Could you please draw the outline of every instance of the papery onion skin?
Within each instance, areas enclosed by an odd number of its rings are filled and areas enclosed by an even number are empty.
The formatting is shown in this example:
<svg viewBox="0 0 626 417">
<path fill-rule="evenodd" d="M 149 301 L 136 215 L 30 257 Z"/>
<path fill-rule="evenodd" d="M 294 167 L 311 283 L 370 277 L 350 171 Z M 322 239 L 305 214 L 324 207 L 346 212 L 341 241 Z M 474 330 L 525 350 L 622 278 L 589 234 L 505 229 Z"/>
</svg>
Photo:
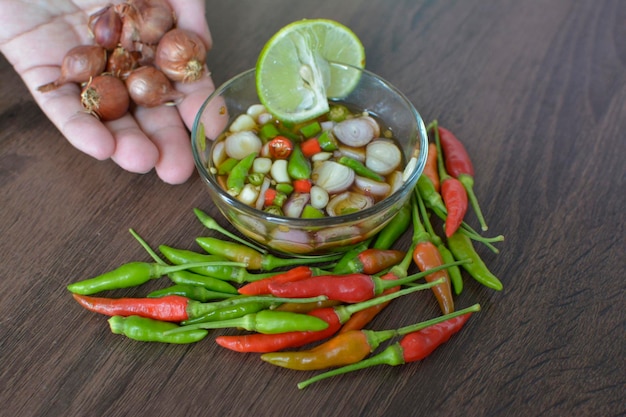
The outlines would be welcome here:
<svg viewBox="0 0 626 417">
<path fill-rule="evenodd" d="M 54 81 L 38 87 L 38 91 L 45 92 L 53 90 L 64 84 L 72 82 L 80 84 L 87 82 L 93 77 L 99 75 L 105 70 L 107 62 L 107 53 L 105 49 L 98 45 L 82 45 L 73 48 L 68 51 L 64 57 L 61 66 L 61 75 Z"/>
<path fill-rule="evenodd" d="M 88 26 L 94 38 L 95 43 L 110 51 L 116 48 L 120 40 L 122 28 L 122 20 L 120 16 L 112 5 L 110 5 L 90 16 Z"/>
<path fill-rule="evenodd" d="M 123 116 L 128 111 L 130 100 L 126 87 L 123 81 L 112 75 L 104 74 L 95 77 L 84 87 L 81 93 L 81 103 L 86 110 L 103 121 L 115 120 Z"/>
<path fill-rule="evenodd" d="M 162 36 L 175 25 L 175 16 L 169 4 L 166 0 L 129 0 L 128 2 L 121 4 L 115 6 L 116 10 L 122 17 L 123 23 L 120 42 L 127 50 L 134 50 L 136 42 L 147 44 L 154 44 L 158 43 Z"/>
<path fill-rule="evenodd" d="M 116 76 L 117 78 L 126 79 L 130 73 L 140 65 L 139 62 L 142 55 L 136 51 L 129 51 L 121 46 L 118 46 L 109 53 L 107 61 L 106 72 Z"/>
<path fill-rule="evenodd" d="M 160 40 L 156 50 L 155 61 L 156 66 L 168 76 L 172 81 L 183 82 L 190 82 L 198 80 L 204 73 L 204 66 L 206 58 L 206 46 L 200 37 L 194 33 L 183 29 L 175 28 L 166 33 Z"/>
<path fill-rule="evenodd" d="M 175 89 L 168 78 L 160 71 L 154 67 L 144 66 L 136 69 L 130 73 L 125 82 L 130 97 L 137 105 L 145 107 L 155 107 L 164 104 L 177 104 L 185 95 Z"/>
</svg>

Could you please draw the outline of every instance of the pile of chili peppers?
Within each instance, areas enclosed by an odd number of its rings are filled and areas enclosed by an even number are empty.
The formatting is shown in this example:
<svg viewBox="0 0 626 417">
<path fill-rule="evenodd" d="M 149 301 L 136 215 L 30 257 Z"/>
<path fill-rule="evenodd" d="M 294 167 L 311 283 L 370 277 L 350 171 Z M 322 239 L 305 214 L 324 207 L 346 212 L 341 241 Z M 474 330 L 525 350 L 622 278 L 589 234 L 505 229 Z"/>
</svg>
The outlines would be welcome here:
<svg viewBox="0 0 626 417">
<path fill-rule="evenodd" d="M 502 290 L 502 283 L 486 266 L 473 244 L 480 243 L 497 253 L 494 243 L 503 240 L 502 236 L 484 237 L 465 221 L 469 206 L 473 209 L 483 232 L 487 227 L 473 190 L 474 170 L 464 145 L 449 131 L 434 121 L 427 127 L 431 140 L 427 164 L 411 199 L 378 235 L 341 253 L 314 257 L 287 257 L 275 256 L 231 233 L 202 211 L 195 208 L 195 215 L 203 225 L 228 239 L 206 236 L 197 238 L 198 251 L 159 245 L 158 254 L 131 228 L 131 233 L 152 258 L 152 262 L 133 261 L 98 276 L 69 284 L 67 288 L 81 307 L 107 316 L 111 331 L 139 341 L 187 344 L 206 339 L 211 329 L 232 329 L 229 333 L 216 335 L 217 345 L 238 352 L 257 352 L 266 363 L 294 370 L 329 370 L 300 383 L 299 389 L 328 377 L 380 364 L 397 365 L 422 360 L 462 328 L 472 314 L 480 310 L 478 303 L 463 309 L 456 309 L 455 299 L 463 290 L 463 270 L 480 284 L 495 290 Z M 432 292 L 442 314 L 434 318 L 394 329 L 374 330 L 366 328 L 382 310 L 396 298 L 410 296 L 424 290 Z M 96 293 L 140 286 L 156 278 L 170 284 L 140 297 L 105 297 Z M 405 233 L 411 233 L 410 246 L 404 250 L 395 247 Z M 442 231 L 438 234 L 436 221 L 441 223 Z"/>
</svg>

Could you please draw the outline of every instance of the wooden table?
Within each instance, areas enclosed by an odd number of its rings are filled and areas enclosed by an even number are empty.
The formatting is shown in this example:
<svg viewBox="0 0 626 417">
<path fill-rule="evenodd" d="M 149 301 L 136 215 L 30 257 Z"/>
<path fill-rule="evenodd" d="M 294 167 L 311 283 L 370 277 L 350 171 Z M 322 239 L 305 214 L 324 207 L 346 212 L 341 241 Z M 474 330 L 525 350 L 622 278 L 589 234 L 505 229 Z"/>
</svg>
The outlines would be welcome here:
<svg viewBox="0 0 626 417">
<path fill-rule="evenodd" d="M 379 367 L 328 380 L 299 392 L 295 383 L 315 374 L 280 369 L 260 361 L 257 354 L 238 354 L 216 346 L 211 339 L 185 346 L 139 343 L 111 333 L 104 317 L 85 311 L 74 302 L 64 286 L 133 260 L 150 260 L 127 231 L 132 227 L 151 243 L 195 249 L 194 237 L 210 234 L 193 216 L 192 208 L 199 207 L 218 217 L 197 175 L 179 187 L 163 184 L 154 173 L 139 176 L 122 171 L 112 161 L 98 162 L 72 148 L 35 105 L 22 82 L 3 57 L 0 61 L 0 237 L 0 403 L 6 416 L 241 416 L 245 415 L 388 416 L 417 415 L 440 416 L 623 415 L 626 411 L 625 214 L 626 196 L 626 3 L 619 1 L 422 1 L 363 0 L 301 2 L 252 0 L 232 2 L 209 1 L 207 17 L 216 44 L 207 61 L 217 84 L 252 66 L 264 42 L 281 26 L 300 18 L 327 17 L 342 21 L 357 33 L 366 48 L 368 68 L 386 78 L 406 94 L 427 122 L 436 119 L 463 139 L 476 167 L 476 191 L 490 226 L 489 234 L 506 236 L 497 255 L 479 245 L 480 254 L 506 287 L 502 292 L 491 291 L 466 277 L 464 292 L 455 300 L 458 308 L 479 302 L 483 308 L 458 335 L 422 362 L 400 367 Z M 377 329 L 397 327 L 436 316 L 439 310 L 428 293 L 394 302 L 370 327 Z M 166 285 L 163 280 L 122 294 L 137 294 Z"/>
</svg>

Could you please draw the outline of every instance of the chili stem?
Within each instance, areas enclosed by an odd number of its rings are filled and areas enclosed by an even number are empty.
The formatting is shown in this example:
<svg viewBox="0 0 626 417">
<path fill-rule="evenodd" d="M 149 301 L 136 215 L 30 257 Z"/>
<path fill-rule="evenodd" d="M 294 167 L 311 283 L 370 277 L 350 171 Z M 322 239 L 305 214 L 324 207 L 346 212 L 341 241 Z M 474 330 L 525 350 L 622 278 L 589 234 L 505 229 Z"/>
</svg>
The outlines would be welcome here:
<svg viewBox="0 0 626 417">
<path fill-rule="evenodd" d="M 218 232 L 238 242 L 258 251 L 262 253 L 267 253 L 267 250 L 260 247 L 246 240 L 241 238 L 234 234 L 230 232 L 218 224 L 216 220 L 198 208 L 194 208 L 193 210 L 196 216 L 205 227 Z"/>
</svg>

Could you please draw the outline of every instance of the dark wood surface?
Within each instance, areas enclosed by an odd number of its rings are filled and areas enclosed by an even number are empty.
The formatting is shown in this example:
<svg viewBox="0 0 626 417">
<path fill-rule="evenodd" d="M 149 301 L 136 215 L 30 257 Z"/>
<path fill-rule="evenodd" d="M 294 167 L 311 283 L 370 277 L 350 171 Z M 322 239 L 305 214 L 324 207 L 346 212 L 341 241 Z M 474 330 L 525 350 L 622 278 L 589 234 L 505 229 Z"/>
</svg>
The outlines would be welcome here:
<svg viewBox="0 0 626 417">
<path fill-rule="evenodd" d="M 209 1 L 207 17 L 216 44 L 207 61 L 217 84 L 253 65 L 263 44 L 282 25 L 304 17 L 329 17 L 345 23 L 357 33 L 366 48 L 368 68 L 392 82 L 410 98 L 427 123 L 435 118 L 458 134 L 475 161 L 476 189 L 492 233 L 506 236 L 497 255 L 478 247 L 488 265 L 503 281 L 506 289 L 498 294 L 466 278 L 466 289 L 456 300 L 458 308 L 479 302 L 483 308 L 458 335 L 424 361 L 406 366 L 375 368 L 328 380 L 299 392 L 296 383 L 314 374 L 273 368 L 254 354 L 238 354 L 218 347 L 210 339 L 188 346 L 139 343 L 110 333 L 105 318 L 81 309 L 72 299 L 64 286 L 133 260 L 149 260 L 127 231 L 133 227 L 153 245 L 163 244 L 194 249 L 194 237 L 209 233 L 196 221 L 191 209 L 197 206 L 217 215 L 198 177 L 176 187 L 162 183 L 155 174 L 137 175 L 124 172 L 111 161 L 98 162 L 74 150 L 39 110 L 20 79 L 4 58 L 0 58 L 0 359 L 0 403 L 6 416 L 245 416 L 249 415 L 376 416 L 426 415 L 433 416 L 614 416 L 626 413 L 625 213 L 626 199 L 626 2 L 613 0 L 397 1 L 382 0 L 250 1 Z M 439 312 L 431 297 L 418 296 L 393 303 L 370 327 L 379 329 L 396 327 L 432 317 Z M 166 284 L 161 280 L 144 287 L 149 290 Z M 119 294 L 137 294 L 145 290 L 132 289 Z"/>
</svg>

